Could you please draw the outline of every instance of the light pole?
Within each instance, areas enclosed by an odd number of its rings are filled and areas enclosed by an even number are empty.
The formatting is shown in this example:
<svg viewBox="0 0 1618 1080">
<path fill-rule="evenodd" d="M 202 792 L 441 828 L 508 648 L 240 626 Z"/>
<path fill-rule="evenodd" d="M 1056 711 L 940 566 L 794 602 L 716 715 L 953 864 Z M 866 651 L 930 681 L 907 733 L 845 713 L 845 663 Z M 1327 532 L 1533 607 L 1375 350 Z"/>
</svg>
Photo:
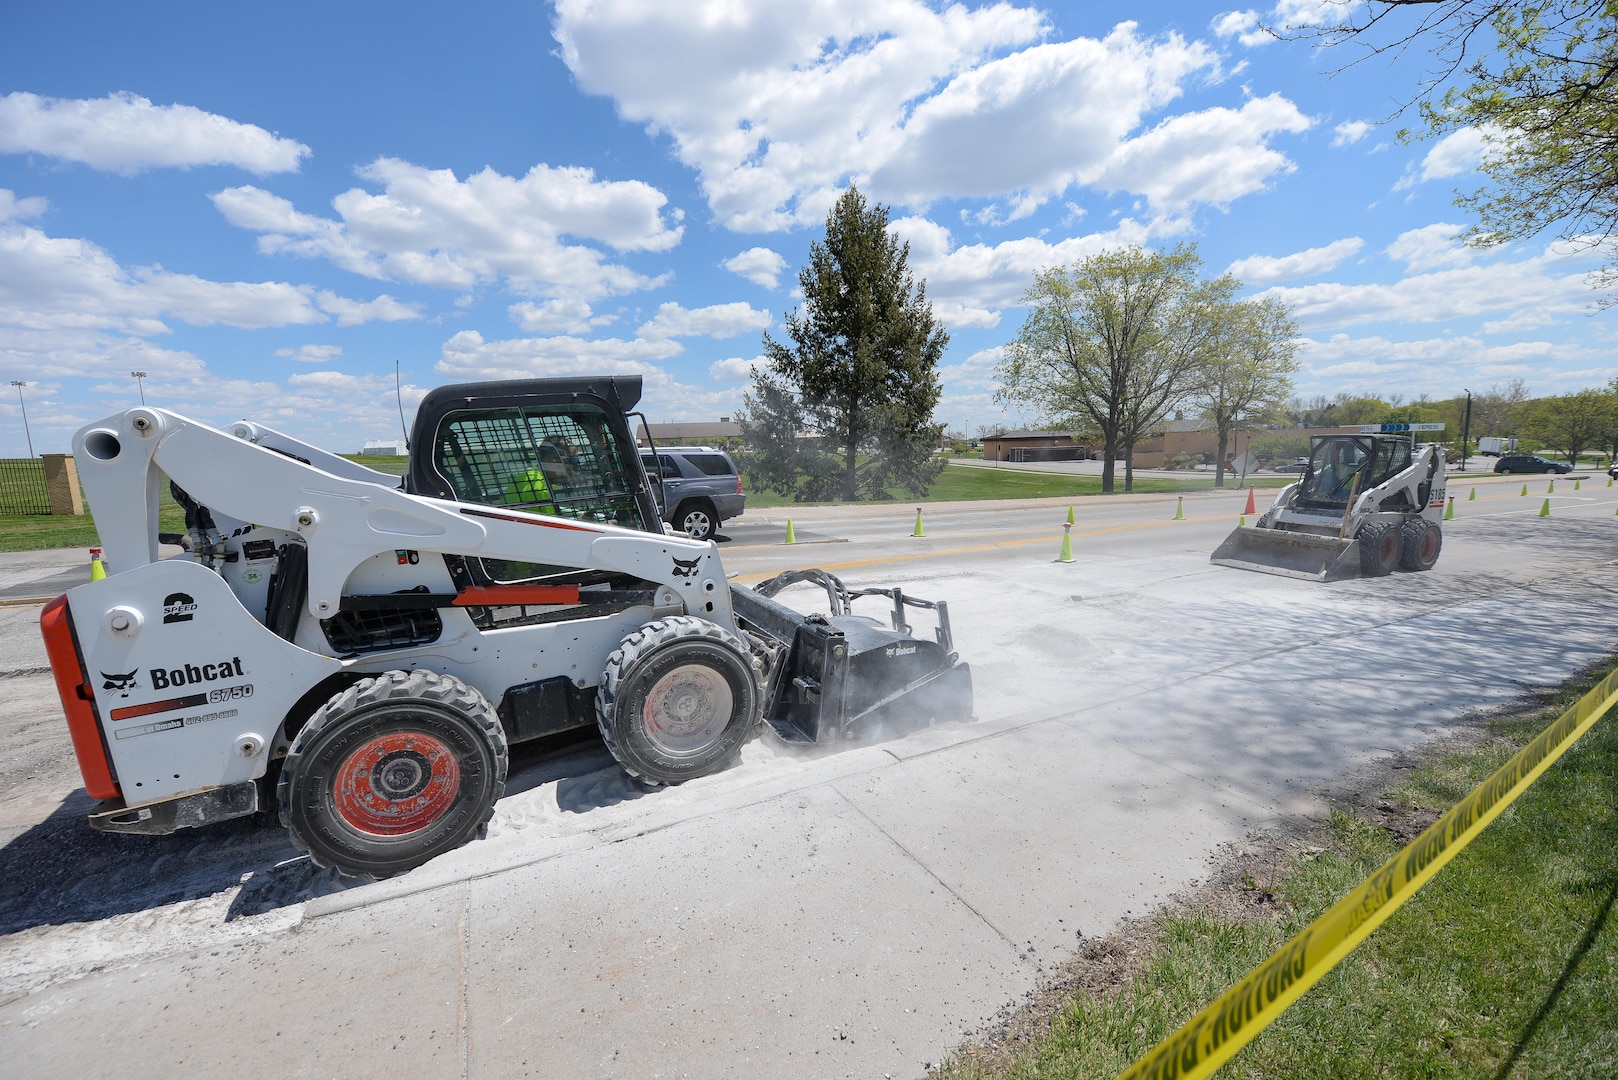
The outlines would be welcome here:
<svg viewBox="0 0 1618 1080">
<path fill-rule="evenodd" d="M 1466 472 L 1468 440 L 1469 442 L 1469 431 L 1472 407 L 1472 394 L 1471 390 L 1464 390 L 1467 396 L 1466 409 L 1463 425 L 1463 439 L 1461 451 L 1461 471 Z"/>
<path fill-rule="evenodd" d="M 140 395 L 141 404 L 144 405 L 143 379 L 148 376 L 146 371 L 131 371 L 130 376 L 136 378 Z"/>
<path fill-rule="evenodd" d="M 25 431 L 25 436 L 27 440 L 30 459 L 34 456 L 26 413 L 26 407 L 23 397 L 22 388 L 27 385 L 25 381 L 19 380 L 11 380 L 11 385 L 17 388 Z"/>
</svg>

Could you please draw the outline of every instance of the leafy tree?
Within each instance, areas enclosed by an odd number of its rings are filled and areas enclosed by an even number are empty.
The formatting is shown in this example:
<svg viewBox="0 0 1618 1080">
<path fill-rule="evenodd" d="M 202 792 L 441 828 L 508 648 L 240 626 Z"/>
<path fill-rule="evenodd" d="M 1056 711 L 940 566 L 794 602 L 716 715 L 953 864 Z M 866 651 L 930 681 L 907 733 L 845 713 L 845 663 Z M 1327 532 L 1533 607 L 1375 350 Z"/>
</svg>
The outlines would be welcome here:
<svg viewBox="0 0 1618 1080">
<path fill-rule="evenodd" d="M 1510 436 L 1517 433 L 1516 429 L 1522 423 L 1526 404 L 1530 400 L 1528 392 L 1522 379 L 1514 379 L 1502 386 L 1498 384 L 1492 385 L 1487 391 L 1474 394 L 1472 432 L 1476 435 Z"/>
<path fill-rule="evenodd" d="M 1530 415 L 1528 429 L 1533 436 L 1562 451 L 1571 463 L 1576 465 L 1578 456 L 1586 448 L 1603 446 L 1614 422 L 1614 396 L 1604 388 L 1585 390 L 1543 399 L 1536 403 Z"/>
<path fill-rule="evenodd" d="M 1132 448 L 1197 388 L 1198 362 L 1213 321 L 1208 314 L 1219 303 L 1228 302 L 1235 285 L 1229 278 L 1200 283 L 1197 272 L 1201 262 L 1193 245 L 1180 245 L 1166 252 L 1150 252 L 1138 245 L 1102 252 L 1072 266 L 1041 269 L 1022 300 L 1030 309 L 1016 341 L 1008 345 L 996 372 L 1002 384 L 996 399 L 1025 406 L 1049 425 L 1095 430 L 1104 444 L 1102 492 L 1115 491 L 1115 462 L 1121 450 L 1126 457 L 1126 491 L 1132 488 Z"/>
<path fill-rule="evenodd" d="M 1289 462 L 1301 457 L 1307 457 L 1310 452 L 1310 442 L 1307 437 L 1280 432 L 1273 432 L 1252 439 L 1248 447 L 1248 453 L 1257 458 L 1273 462 Z"/>
<path fill-rule="evenodd" d="M 1429 46 L 1432 64 L 1414 96 L 1428 137 L 1474 128 L 1486 144 L 1481 169 L 1490 183 L 1456 199 L 1477 218 L 1463 237 L 1476 246 L 1494 246 L 1555 229 L 1561 238 L 1586 246 L 1598 245 L 1618 227 L 1618 21 L 1612 0 L 1371 0 L 1367 3 L 1336 3 L 1327 9 L 1341 19 L 1332 25 L 1297 28 L 1330 44 L 1355 44 L 1374 54 L 1404 52 L 1418 42 Z M 1618 284 L 1618 264 L 1610 257 L 1598 285 Z"/>
<path fill-rule="evenodd" d="M 922 496 L 944 466 L 932 453 L 944 425 L 931 422 L 940 393 L 937 365 L 949 337 L 935 321 L 922 284 L 908 270 L 908 244 L 901 245 L 887 232 L 888 210 L 879 204 L 871 207 L 853 186 L 836 202 L 827 219 L 824 240 L 811 244 L 810 261 L 797 277 L 804 297 L 801 309 L 785 316 L 790 347 L 764 334 L 765 365 L 756 371 L 739 420 L 752 447 L 760 484 L 800 498 L 883 496 L 896 484 Z"/>
<path fill-rule="evenodd" d="M 1441 410 L 1431 406 L 1412 403 L 1413 404 L 1391 407 L 1372 423 L 1429 423 L 1442 422 Z"/>
<path fill-rule="evenodd" d="M 1291 375 L 1296 369 L 1298 327 L 1283 301 L 1272 299 L 1228 303 L 1215 308 L 1213 325 L 1204 347 L 1202 382 L 1203 414 L 1215 424 L 1217 439 L 1215 487 L 1223 487 L 1228 447 L 1232 436 L 1261 419 L 1278 412 L 1291 388 Z"/>
</svg>

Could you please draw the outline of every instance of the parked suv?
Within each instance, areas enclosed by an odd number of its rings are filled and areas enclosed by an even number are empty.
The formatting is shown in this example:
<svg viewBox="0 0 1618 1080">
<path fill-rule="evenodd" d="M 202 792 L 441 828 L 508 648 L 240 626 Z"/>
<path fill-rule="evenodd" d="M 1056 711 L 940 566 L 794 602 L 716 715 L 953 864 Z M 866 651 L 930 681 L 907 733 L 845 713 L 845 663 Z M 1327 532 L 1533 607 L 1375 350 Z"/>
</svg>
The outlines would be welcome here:
<svg viewBox="0 0 1618 1080">
<path fill-rule="evenodd" d="M 1552 461 L 1543 457 L 1535 455 L 1508 454 L 1500 457 L 1493 468 L 1496 473 L 1556 473 L 1563 474 L 1571 472 L 1572 468 L 1570 464 Z"/>
<path fill-rule="evenodd" d="M 697 446 L 657 447 L 656 453 L 642 449 L 641 458 L 663 521 L 677 531 L 699 540 L 711 540 L 720 522 L 744 514 L 746 500 L 740 477 L 733 461 L 723 450 Z"/>
</svg>

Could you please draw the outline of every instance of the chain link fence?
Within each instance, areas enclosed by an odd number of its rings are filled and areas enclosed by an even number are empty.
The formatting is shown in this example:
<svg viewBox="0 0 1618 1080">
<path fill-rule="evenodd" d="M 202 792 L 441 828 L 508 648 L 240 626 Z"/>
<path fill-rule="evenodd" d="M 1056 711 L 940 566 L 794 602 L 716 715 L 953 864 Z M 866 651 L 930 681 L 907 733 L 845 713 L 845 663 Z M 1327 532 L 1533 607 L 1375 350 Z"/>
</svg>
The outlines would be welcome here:
<svg viewBox="0 0 1618 1080">
<path fill-rule="evenodd" d="M 0 458 L 0 515 L 50 515 L 52 511 L 43 462 L 38 457 L 18 459 Z"/>
</svg>

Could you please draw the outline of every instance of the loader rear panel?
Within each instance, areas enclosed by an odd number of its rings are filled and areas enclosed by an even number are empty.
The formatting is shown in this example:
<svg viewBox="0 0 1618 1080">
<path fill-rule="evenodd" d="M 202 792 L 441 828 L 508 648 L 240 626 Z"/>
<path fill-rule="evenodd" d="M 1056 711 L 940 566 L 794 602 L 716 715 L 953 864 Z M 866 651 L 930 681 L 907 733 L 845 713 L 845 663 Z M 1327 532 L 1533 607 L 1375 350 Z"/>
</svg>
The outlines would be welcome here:
<svg viewBox="0 0 1618 1080">
<path fill-rule="evenodd" d="M 1298 531 L 1242 526 L 1233 531 L 1209 558 L 1216 564 L 1294 578 L 1326 582 L 1360 576 L 1358 541 Z"/>
<path fill-rule="evenodd" d="M 92 684 L 89 680 L 74 630 L 66 596 L 62 595 L 45 607 L 41 615 L 41 628 L 47 654 L 63 707 L 73 745 L 87 793 L 97 800 L 117 799 L 121 797 L 97 713 Z"/>
</svg>

